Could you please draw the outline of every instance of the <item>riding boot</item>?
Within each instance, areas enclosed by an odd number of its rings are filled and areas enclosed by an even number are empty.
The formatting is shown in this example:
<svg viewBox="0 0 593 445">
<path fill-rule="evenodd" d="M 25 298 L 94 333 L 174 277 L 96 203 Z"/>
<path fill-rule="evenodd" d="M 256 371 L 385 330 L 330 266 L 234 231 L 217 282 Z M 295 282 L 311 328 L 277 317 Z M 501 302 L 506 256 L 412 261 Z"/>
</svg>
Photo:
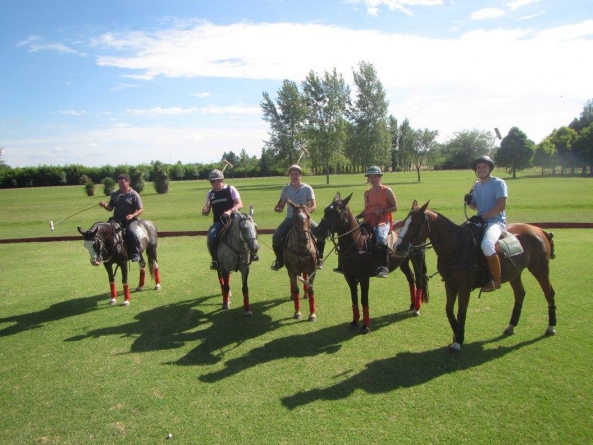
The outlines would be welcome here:
<svg viewBox="0 0 593 445">
<path fill-rule="evenodd" d="M 326 241 L 316 241 L 317 246 L 318 260 L 317 265 L 317 269 L 323 269 L 323 260 L 325 245 Z"/>
<path fill-rule="evenodd" d="M 501 287 L 501 266 L 499 258 L 496 253 L 486 258 L 490 269 L 491 276 L 491 280 L 486 285 L 482 287 L 481 292 L 491 292 Z"/>
<path fill-rule="evenodd" d="M 275 254 L 276 258 L 272 265 L 271 266 L 271 270 L 277 271 L 283 267 L 283 262 L 282 258 L 283 254 L 283 250 L 282 246 L 273 246 L 273 250 Z"/>
<path fill-rule="evenodd" d="M 127 228 L 125 232 L 126 234 L 126 246 L 128 251 L 129 257 L 132 262 L 137 262 L 140 260 L 139 251 L 139 243 L 137 238 L 131 229 Z"/>
<path fill-rule="evenodd" d="M 208 249 L 210 253 L 212 260 L 210 266 L 210 270 L 218 270 L 218 268 L 217 253 L 216 255 L 218 245 L 216 241 L 212 242 L 212 246 L 208 239 L 207 246 L 208 244 Z"/>
<path fill-rule="evenodd" d="M 377 251 L 378 265 L 376 273 L 376 276 L 382 278 L 387 278 L 389 273 L 388 266 L 389 252 L 387 246 L 383 246 L 377 245 L 376 247 Z"/>
</svg>

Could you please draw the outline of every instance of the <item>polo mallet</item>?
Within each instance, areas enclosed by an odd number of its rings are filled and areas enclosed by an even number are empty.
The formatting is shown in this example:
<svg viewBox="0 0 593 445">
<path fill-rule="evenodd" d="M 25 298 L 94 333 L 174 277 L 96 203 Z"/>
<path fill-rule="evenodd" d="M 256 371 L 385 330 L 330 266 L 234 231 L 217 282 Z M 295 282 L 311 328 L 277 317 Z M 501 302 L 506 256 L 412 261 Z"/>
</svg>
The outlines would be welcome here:
<svg viewBox="0 0 593 445">
<path fill-rule="evenodd" d="M 50 221 L 49 227 L 50 225 L 50 231 L 54 231 L 54 227 L 55 225 L 60 223 L 81 213 L 82 213 L 91 209 L 97 207 L 97 205 L 94 205 L 90 207 L 76 213 L 54 223 L 53 221 Z"/>
<path fill-rule="evenodd" d="M 234 167 L 230 162 L 223 158 L 222 160 L 225 164 L 222 170 L 223 173 L 227 167 L 228 166 L 232 167 L 230 168 L 234 168 Z"/>
<path fill-rule="evenodd" d="M 494 128 L 495 132 L 495 136 L 489 149 L 487 154 L 489 157 L 491 150 L 492 150 L 497 139 L 500 140 L 502 140 L 502 138 L 498 128 Z"/>
<path fill-rule="evenodd" d="M 298 159 L 296 164 L 298 165 L 300 162 L 304 154 L 310 155 L 308 151 L 305 147 L 301 147 L 301 153 Z"/>
</svg>

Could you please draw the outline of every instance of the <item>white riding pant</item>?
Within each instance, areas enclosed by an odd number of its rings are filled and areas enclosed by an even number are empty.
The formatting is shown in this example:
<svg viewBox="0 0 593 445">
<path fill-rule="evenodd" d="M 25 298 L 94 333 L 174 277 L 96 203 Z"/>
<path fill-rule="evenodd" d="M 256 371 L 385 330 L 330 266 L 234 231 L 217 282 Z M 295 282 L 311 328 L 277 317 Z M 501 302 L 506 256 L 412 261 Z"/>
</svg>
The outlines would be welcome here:
<svg viewBox="0 0 593 445">
<path fill-rule="evenodd" d="M 496 253 L 495 250 L 495 246 L 497 242 L 505 228 L 505 226 L 499 223 L 489 223 L 486 229 L 482 240 L 481 247 L 484 254 L 487 257 L 491 256 Z"/>
</svg>

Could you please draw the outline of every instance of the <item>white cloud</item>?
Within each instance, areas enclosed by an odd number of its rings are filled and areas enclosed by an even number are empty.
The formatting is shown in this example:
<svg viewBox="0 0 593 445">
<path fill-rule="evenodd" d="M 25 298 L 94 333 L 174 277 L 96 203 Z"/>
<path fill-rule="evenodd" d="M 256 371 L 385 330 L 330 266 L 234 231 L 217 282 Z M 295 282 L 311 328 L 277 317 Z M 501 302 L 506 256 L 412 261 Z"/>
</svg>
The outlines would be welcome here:
<svg viewBox="0 0 593 445">
<path fill-rule="evenodd" d="M 397 11 L 410 16 L 412 12 L 411 8 L 418 6 L 439 6 L 443 4 L 442 0 L 345 0 L 345 3 L 357 5 L 360 4 L 366 6 L 367 14 L 375 16 L 379 14 L 381 7 L 385 7 L 391 11 Z"/>
<path fill-rule="evenodd" d="M 539 2 L 539 0 L 515 0 L 507 3 L 507 7 L 512 11 L 513 11 L 517 9 L 530 4 Z"/>
<path fill-rule="evenodd" d="M 31 36 L 23 41 L 17 43 L 17 46 L 26 46 L 30 52 L 47 51 L 53 51 L 61 53 L 72 54 L 82 57 L 86 57 L 88 55 L 86 53 L 80 52 L 70 47 L 60 43 L 37 43 L 44 39 L 38 36 Z"/>
<path fill-rule="evenodd" d="M 82 116 L 87 114 L 88 113 L 84 110 L 79 111 L 75 110 L 67 110 L 63 111 L 59 111 L 55 112 L 58 114 L 62 114 L 72 116 Z"/>
<path fill-rule="evenodd" d="M 480 20 L 496 18 L 500 17 L 505 15 L 505 10 L 498 8 L 485 8 L 471 13 L 470 18 L 473 20 Z"/>
</svg>

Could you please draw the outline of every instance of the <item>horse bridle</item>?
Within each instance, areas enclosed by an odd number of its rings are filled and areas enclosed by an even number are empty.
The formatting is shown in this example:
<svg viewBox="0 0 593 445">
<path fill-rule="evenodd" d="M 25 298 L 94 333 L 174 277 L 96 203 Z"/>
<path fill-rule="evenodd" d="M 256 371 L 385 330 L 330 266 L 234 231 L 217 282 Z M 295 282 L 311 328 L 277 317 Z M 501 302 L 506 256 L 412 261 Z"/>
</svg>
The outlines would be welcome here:
<svg viewBox="0 0 593 445">
<path fill-rule="evenodd" d="M 353 247 L 357 245 L 358 241 L 362 235 L 362 231 L 360 230 L 361 224 L 357 223 L 356 227 L 341 234 L 334 237 L 335 230 L 334 229 L 335 224 L 340 223 L 347 225 L 346 212 L 340 212 L 340 218 L 332 223 L 329 222 L 325 217 L 325 216 L 321 218 L 320 225 L 324 220 L 328 225 L 329 229 L 328 230 L 331 234 L 330 238 L 333 244 L 337 255 L 343 255 L 350 251 Z M 338 240 L 343 237 L 352 234 L 355 230 L 359 230 L 358 236 L 352 243 L 350 247 L 343 252 L 338 252 Z M 340 202 L 340 208 L 344 205 Z M 344 206 L 344 210 L 348 207 Z"/>
<path fill-rule="evenodd" d="M 426 225 L 428 232 L 427 238 L 431 237 L 430 236 L 431 232 L 430 224 L 426 213 L 422 213 L 422 218 L 414 234 L 410 237 L 406 236 L 400 237 L 402 239 L 402 243 L 406 242 L 405 246 L 404 253 L 409 256 L 416 250 L 422 250 L 424 251 L 430 249 L 433 245 L 429 242 L 421 242 L 420 237 L 424 226 Z"/>
</svg>

